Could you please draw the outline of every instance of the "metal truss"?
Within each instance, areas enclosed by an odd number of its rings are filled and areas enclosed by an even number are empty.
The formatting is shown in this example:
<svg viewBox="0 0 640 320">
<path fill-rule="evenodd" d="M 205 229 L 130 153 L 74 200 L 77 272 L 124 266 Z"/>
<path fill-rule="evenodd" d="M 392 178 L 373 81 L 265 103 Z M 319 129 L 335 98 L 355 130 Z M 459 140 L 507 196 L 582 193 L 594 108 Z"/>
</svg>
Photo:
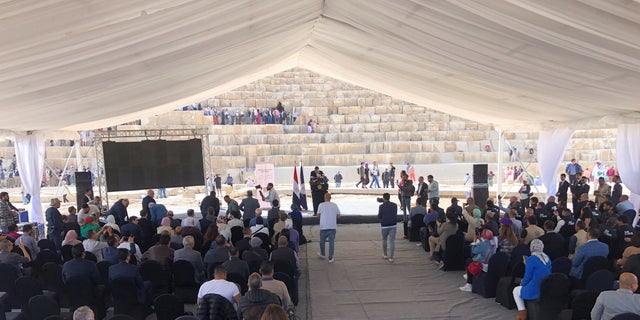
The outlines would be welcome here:
<svg viewBox="0 0 640 320">
<path fill-rule="evenodd" d="M 125 138 L 135 138 L 158 139 L 165 137 L 178 137 L 187 138 L 189 137 L 196 138 L 209 135 L 210 131 L 208 126 L 201 126 L 188 129 L 151 129 L 129 130 L 107 130 L 96 133 L 96 136 L 101 135 L 102 139 L 106 141 L 117 140 Z"/>
<path fill-rule="evenodd" d="M 104 159 L 103 142 L 102 133 L 98 130 L 94 130 L 94 146 L 96 162 L 97 166 L 96 171 L 96 175 L 95 184 L 98 188 L 98 194 L 102 200 L 106 203 L 107 208 L 109 208 L 109 202 L 107 190 L 106 175 Z"/>
</svg>

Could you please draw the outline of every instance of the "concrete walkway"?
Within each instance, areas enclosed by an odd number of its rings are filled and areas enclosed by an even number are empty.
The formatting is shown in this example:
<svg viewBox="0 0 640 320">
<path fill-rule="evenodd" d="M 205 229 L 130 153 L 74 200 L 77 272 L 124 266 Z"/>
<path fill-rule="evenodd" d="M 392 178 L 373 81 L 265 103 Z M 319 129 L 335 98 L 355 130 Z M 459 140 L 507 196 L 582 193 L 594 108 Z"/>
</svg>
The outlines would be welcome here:
<svg viewBox="0 0 640 320">
<path fill-rule="evenodd" d="M 412 242 L 402 239 L 402 224 L 398 226 L 396 243 L 395 262 L 390 263 L 382 258 L 380 227 L 376 224 L 361 224 L 357 225 L 339 225 L 337 230 L 335 260 L 333 264 L 316 256 L 319 249 L 319 226 L 305 226 L 305 236 L 314 242 L 301 246 L 300 257 L 303 274 L 300 280 L 300 303 L 297 308 L 297 313 L 300 319 L 318 320 L 359 319 L 515 319 L 517 312 L 513 310 L 508 310 L 495 302 L 493 298 L 486 299 L 475 294 L 462 292 L 457 288 L 463 285 L 462 271 L 450 272 L 440 271 L 428 258 L 423 249 Z"/>
</svg>

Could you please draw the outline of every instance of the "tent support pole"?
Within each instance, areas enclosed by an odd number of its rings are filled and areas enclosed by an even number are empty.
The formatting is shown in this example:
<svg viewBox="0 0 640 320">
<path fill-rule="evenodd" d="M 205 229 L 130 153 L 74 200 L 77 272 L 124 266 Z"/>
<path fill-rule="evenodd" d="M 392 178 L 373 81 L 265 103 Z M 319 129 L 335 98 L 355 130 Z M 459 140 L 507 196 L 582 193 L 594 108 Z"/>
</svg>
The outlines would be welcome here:
<svg viewBox="0 0 640 320">
<path fill-rule="evenodd" d="M 498 181 L 497 185 L 496 202 L 497 200 L 499 195 L 503 194 L 502 193 L 503 175 L 502 164 L 503 146 L 504 148 L 503 139 L 503 131 L 499 130 L 498 133 L 498 143 L 497 162 L 498 166 L 497 171 L 497 177 Z"/>
</svg>

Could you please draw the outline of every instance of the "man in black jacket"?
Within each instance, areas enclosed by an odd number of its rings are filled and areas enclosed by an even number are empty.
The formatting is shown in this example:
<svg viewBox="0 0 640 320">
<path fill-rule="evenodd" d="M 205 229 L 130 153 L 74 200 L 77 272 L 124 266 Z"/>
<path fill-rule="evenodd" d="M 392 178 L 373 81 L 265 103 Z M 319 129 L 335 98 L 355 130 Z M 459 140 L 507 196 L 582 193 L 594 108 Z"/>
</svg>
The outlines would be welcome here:
<svg viewBox="0 0 640 320">
<path fill-rule="evenodd" d="M 155 195 L 154 190 L 150 189 L 147 191 L 147 195 L 142 199 L 142 211 L 149 213 L 150 212 L 149 208 L 149 204 L 152 203 L 156 203 L 154 196 Z"/>
<path fill-rule="evenodd" d="M 394 262 L 394 252 L 395 246 L 394 239 L 395 241 L 398 219 L 398 205 L 390 201 L 390 193 L 384 193 L 382 199 L 382 203 L 379 207 L 378 218 L 380 222 L 382 231 L 382 238 L 383 258 L 386 259 L 390 262 Z M 389 246 L 389 253 L 387 250 L 387 241 Z"/>
<path fill-rule="evenodd" d="M 118 199 L 114 204 L 108 212 L 107 215 L 113 215 L 115 219 L 117 225 L 120 226 L 124 225 L 128 220 L 128 215 L 127 208 L 129 204 L 129 200 L 127 199 Z"/>
<path fill-rule="evenodd" d="M 55 244 L 57 250 L 60 250 L 64 231 L 64 225 L 61 214 L 58 209 L 60 208 L 60 200 L 57 198 L 53 198 L 50 203 L 50 207 L 45 211 L 45 215 L 47 224 L 47 235 L 50 240 Z"/>
<path fill-rule="evenodd" d="M 558 190 L 556 194 L 557 198 L 557 201 L 566 203 L 568 199 L 568 191 L 571 185 L 566 179 L 566 175 L 564 173 L 560 175 L 560 181 L 558 186 Z"/>
<path fill-rule="evenodd" d="M 216 196 L 216 191 L 214 190 L 215 191 L 211 191 L 209 195 L 204 198 L 203 199 L 200 206 L 201 213 L 203 217 L 207 214 L 209 206 L 214 208 L 214 216 L 218 216 L 220 209 L 220 202 L 218 198 Z"/>
<path fill-rule="evenodd" d="M 424 182 L 424 178 L 421 175 L 418 179 L 418 184 L 415 186 L 416 190 L 416 194 L 418 198 L 422 199 L 422 203 L 426 204 L 428 199 L 428 184 Z"/>
</svg>

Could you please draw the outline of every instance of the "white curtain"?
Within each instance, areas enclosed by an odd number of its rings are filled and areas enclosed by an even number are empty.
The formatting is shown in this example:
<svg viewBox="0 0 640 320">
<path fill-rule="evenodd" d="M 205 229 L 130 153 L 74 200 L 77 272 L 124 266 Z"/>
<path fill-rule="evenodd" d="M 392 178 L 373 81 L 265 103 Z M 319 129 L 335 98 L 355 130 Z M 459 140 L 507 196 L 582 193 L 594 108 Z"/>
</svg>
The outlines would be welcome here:
<svg viewBox="0 0 640 320">
<path fill-rule="evenodd" d="M 556 194 L 557 190 L 557 178 L 558 170 L 562 162 L 568 144 L 575 130 L 571 128 L 556 128 L 554 129 L 539 131 L 538 146 L 538 160 L 541 180 L 547 191 L 547 197 Z"/>
<path fill-rule="evenodd" d="M 17 162 L 17 166 L 25 192 L 31 195 L 30 207 L 28 208 L 29 214 L 29 221 L 34 222 L 43 223 L 44 220 L 40 198 L 40 187 L 42 179 L 43 171 L 45 150 L 44 135 L 40 133 L 32 134 L 15 134 L 15 147 Z"/>
<path fill-rule="evenodd" d="M 639 208 L 640 202 L 640 145 L 638 142 L 638 137 L 640 137 L 640 124 L 621 124 L 618 126 L 617 149 L 616 151 L 617 165 L 621 180 L 624 184 L 631 192 L 630 199 L 633 203 L 635 208 Z"/>
</svg>

